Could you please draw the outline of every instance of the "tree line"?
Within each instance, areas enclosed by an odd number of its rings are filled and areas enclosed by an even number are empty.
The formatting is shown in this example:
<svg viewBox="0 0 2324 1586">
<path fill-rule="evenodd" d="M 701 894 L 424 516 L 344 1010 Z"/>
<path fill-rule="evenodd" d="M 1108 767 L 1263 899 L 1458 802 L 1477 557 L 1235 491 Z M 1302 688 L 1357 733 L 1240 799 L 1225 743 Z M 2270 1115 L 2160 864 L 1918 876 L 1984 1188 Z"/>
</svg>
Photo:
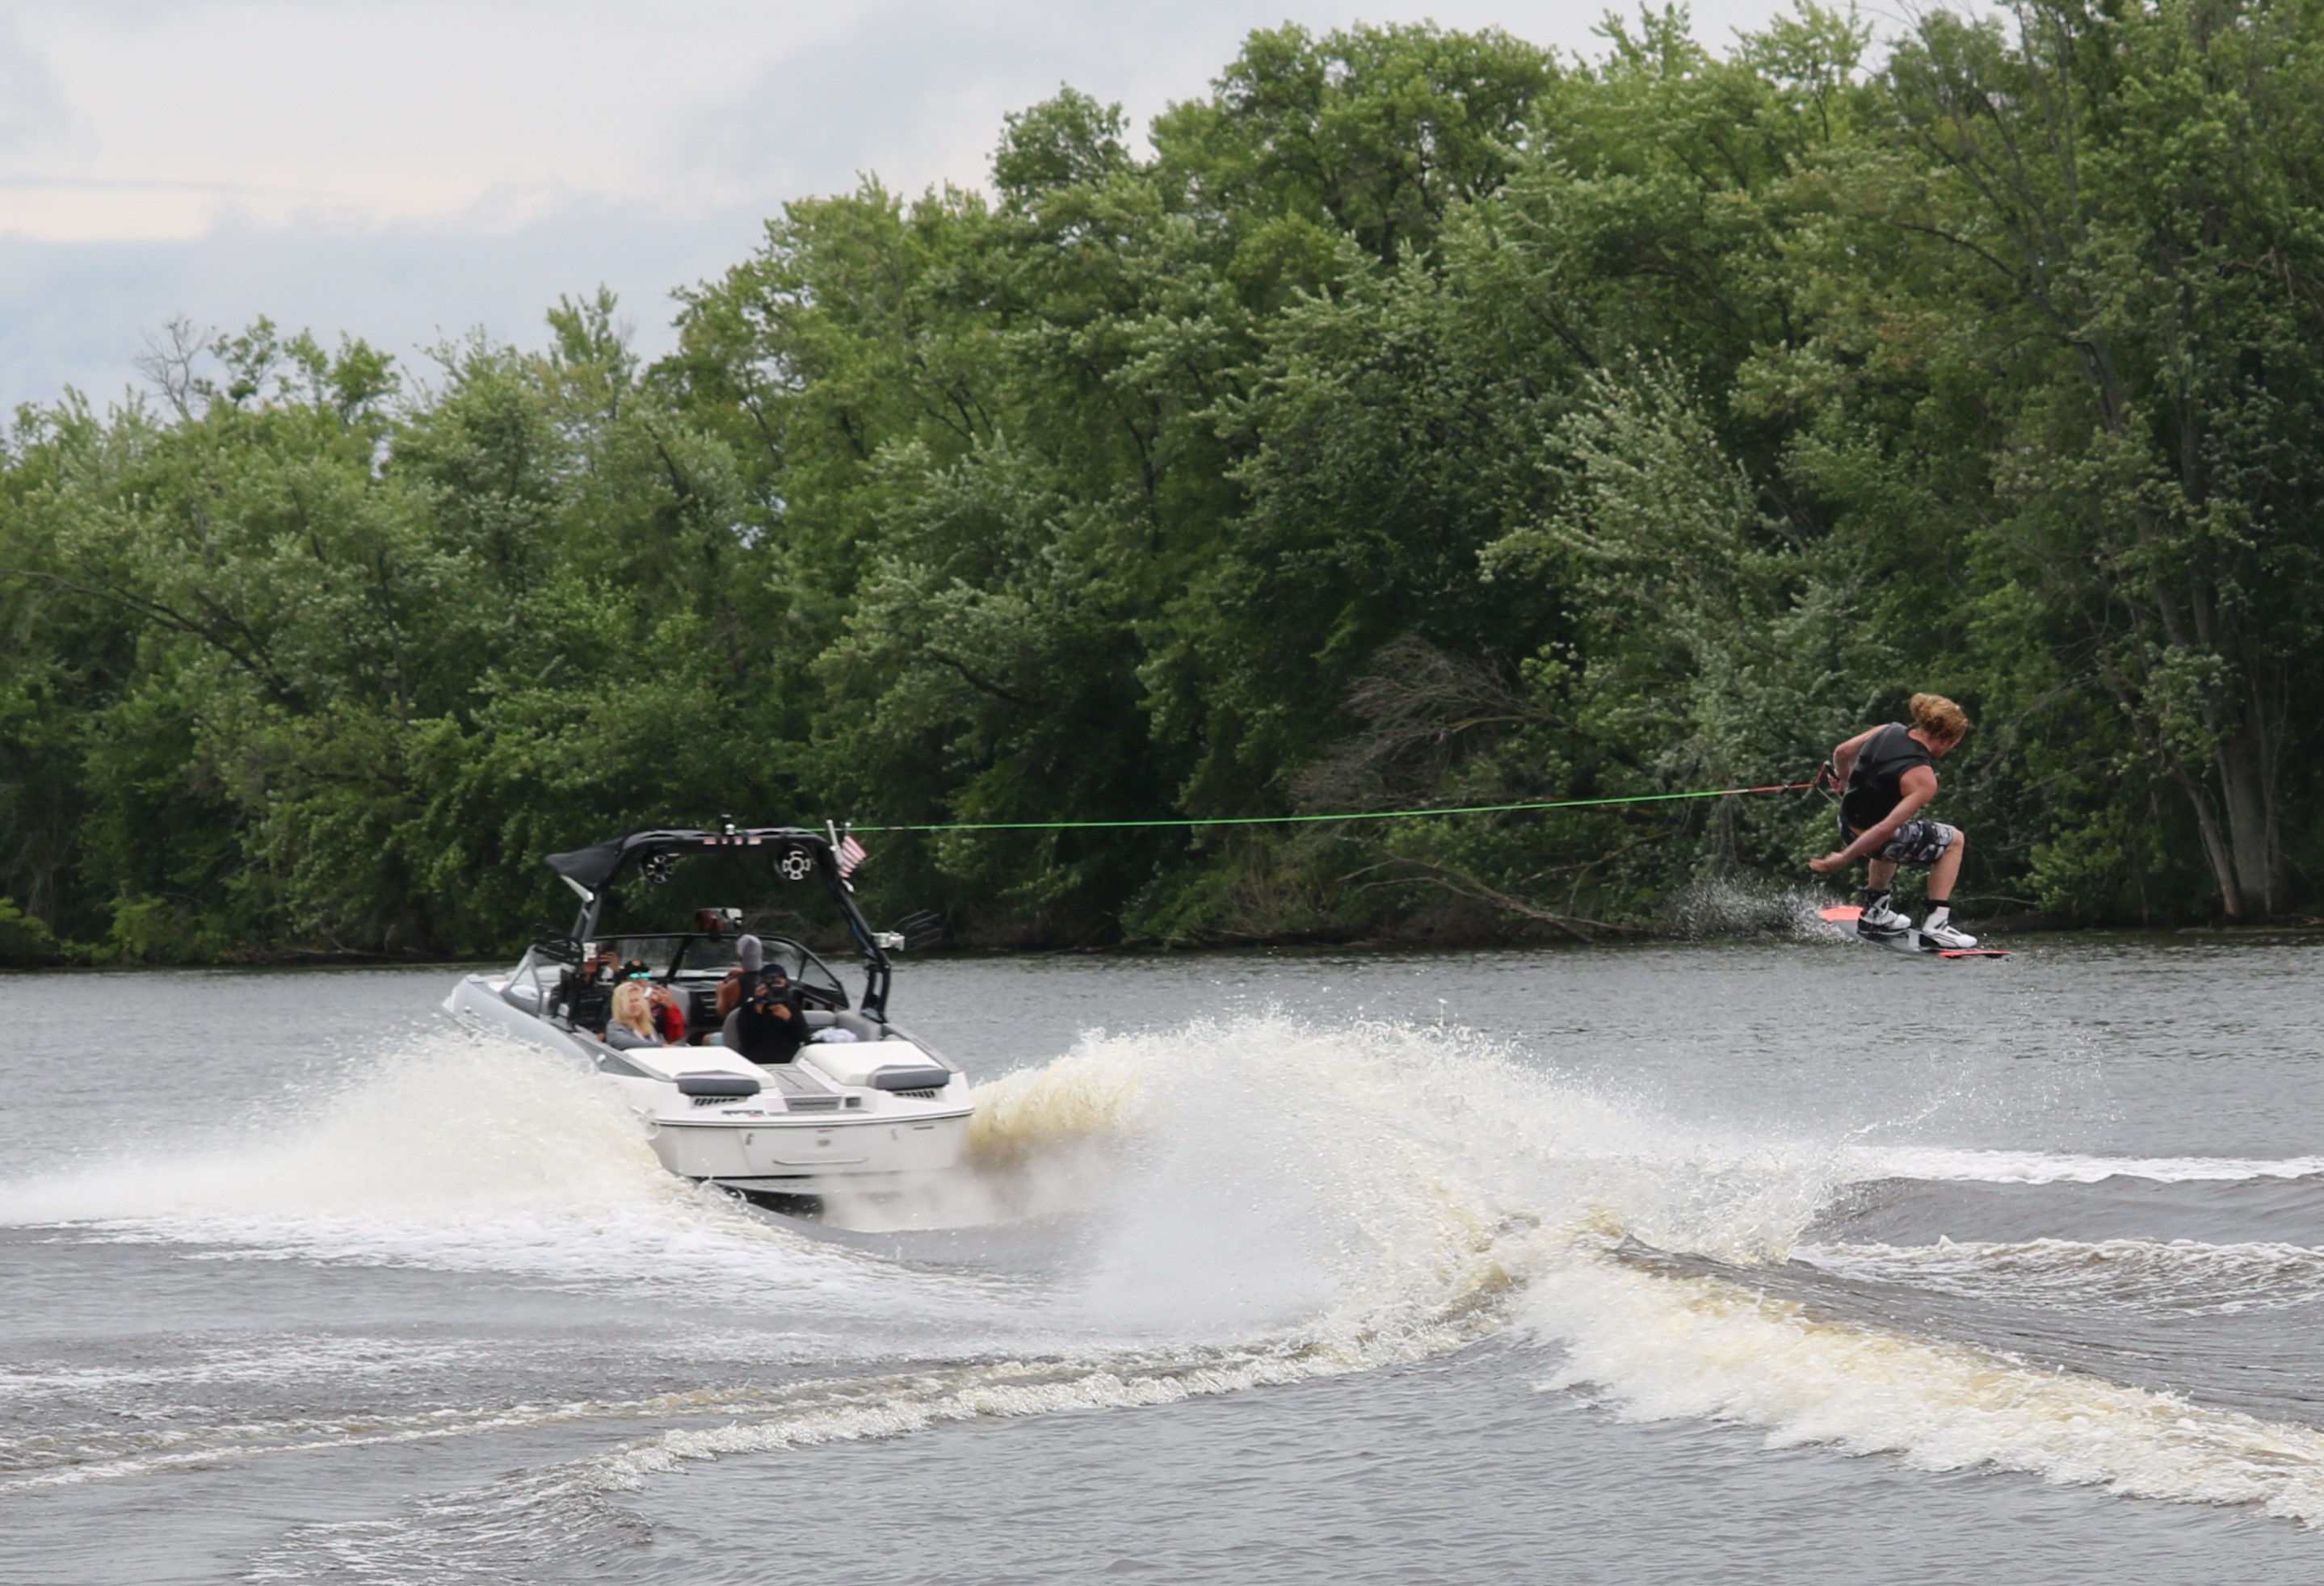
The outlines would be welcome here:
<svg viewBox="0 0 2324 1586">
<path fill-rule="evenodd" d="M 297 954 L 493 955 L 568 912 L 540 857 L 649 823 L 1139 821 L 1595 799 L 1794 780 L 1918 688 L 1960 700 L 1977 727 L 1944 772 L 1943 815 L 1972 832 L 1965 911 L 2122 922 L 2286 917 L 2316 895 L 2319 622 L 2324 619 L 2324 17 L 2316 0 L 2024 0 L 1998 18 L 1932 12 L 1877 55 L 1860 22 L 1810 3 L 1716 53 L 1675 8 L 1607 22 L 1600 56 L 1574 61 L 1504 33 L 1408 26 L 1255 32 L 1208 91 L 1158 115 L 1140 153 L 1119 110 L 1070 89 L 1005 120 L 986 190 L 856 191 L 788 204 L 748 259 L 678 295 L 677 350 L 643 363 L 606 293 L 559 302 L 538 347 L 469 337 L 413 362 L 272 326 L 159 337 L 134 399 L 22 408 L 0 448 L 0 958 L 208 961 Z M 1831 843 L 1827 806 L 1798 795 L 1334 824 L 991 830 L 867 837 L 870 909 L 937 908 L 960 940 L 1001 945 L 1477 937 L 1655 929 L 1692 887 L 1787 882 Z"/>
</svg>

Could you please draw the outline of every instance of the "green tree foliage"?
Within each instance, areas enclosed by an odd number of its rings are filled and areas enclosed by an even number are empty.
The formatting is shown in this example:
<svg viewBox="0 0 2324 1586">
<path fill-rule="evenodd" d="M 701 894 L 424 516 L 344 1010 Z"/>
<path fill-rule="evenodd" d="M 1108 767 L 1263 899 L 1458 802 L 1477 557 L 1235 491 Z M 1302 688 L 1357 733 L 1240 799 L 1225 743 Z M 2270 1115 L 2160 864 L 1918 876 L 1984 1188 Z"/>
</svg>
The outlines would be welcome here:
<svg viewBox="0 0 2324 1586">
<path fill-rule="evenodd" d="M 2039 591 L 2039 601 L 2015 601 L 1997 637 L 2054 653 L 2075 695 L 2109 704 L 2129 732 L 2123 756 L 2184 800 L 2226 912 L 2265 915 L 2289 906 L 2286 760 L 2310 713 L 2296 702 L 2316 684 L 2319 445 L 2324 439 L 2324 290 L 2317 157 L 2324 151 L 2324 44 L 2316 7 L 2170 3 L 2109 14 L 2028 6 L 2016 14 L 2016 37 L 1939 17 L 1897 59 L 1898 112 L 1930 174 L 1898 218 L 1950 244 L 1951 295 L 1989 304 L 1973 353 L 1992 374 L 1989 421 L 2000 431 L 1994 520 L 1977 536 L 2000 592 Z"/>
<path fill-rule="evenodd" d="M 2324 12 L 2311 0 L 2025 1 L 1999 20 L 1933 13 L 1877 62 L 1858 22 L 1810 4 L 1716 55 L 1674 8 L 1608 22 L 1599 59 L 1568 62 L 1508 35 L 1424 26 L 1257 32 L 1212 87 L 1134 136 L 1119 112 L 1070 88 L 1006 120 L 986 190 L 856 191 L 789 204 L 747 260 L 680 294 L 678 350 L 642 367 L 606 295 L 558 303 L 539 351 L 468 340 L 415 371 L 361 344 L 171 326 L 148 362 L 149 397 L 101 413 L 76 395 L 19 413 L 0 463 L 0 959 L 500 951 L 562 911 L 539 856 L 638 824 L 715 817 L 933 822 L 1138 821 L 1637 796 L 1792 779 L 1918 687 L 1954 693 L 1979 729 L 1945 773 L 1945 812 L 1972 831 L 1969 892 L 2095 919 L 2283 915 L 2316 891 L 2318 471 L 2324 459 Z M 1822 804 L 1792 797 L 1275 828 L 992 830 L 874 840 L 872 908 L 939 907 L 961 939 L 999 943 L 1651 927 L 1701 878 L 1785 878 L 1829 841 Z"/>
</svg>

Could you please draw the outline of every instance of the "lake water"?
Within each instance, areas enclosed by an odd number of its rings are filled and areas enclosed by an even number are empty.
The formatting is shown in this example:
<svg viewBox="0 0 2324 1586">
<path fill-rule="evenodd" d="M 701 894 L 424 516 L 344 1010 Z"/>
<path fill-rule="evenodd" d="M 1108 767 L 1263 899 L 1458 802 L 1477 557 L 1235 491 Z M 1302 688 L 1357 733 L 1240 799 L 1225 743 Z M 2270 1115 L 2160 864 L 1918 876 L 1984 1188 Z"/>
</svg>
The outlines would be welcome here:
<svg viewBox="0 0 2324 1586">
<path fill-rule="evenodd" d="M 14 1581 L 1262 1581 L 2310 1582 L 2324 1569 L 2324 1069 L 2318 939 L 2029 938 L 2005 961 L 1913 961 L 1803 928 L 1798 939 L 1502 952 L 947 959 L 899 969 L 895 1013 L 980 1078 L 979 1171 L 914 1215 L 944 1226 L 836 1229 L 776 1217 L 669 1178 L 600 1084 L 540 1052 L 466 1038 L 435 1014 L 449 970 L 1 976 L 0 1580 Z"/>
</svg>

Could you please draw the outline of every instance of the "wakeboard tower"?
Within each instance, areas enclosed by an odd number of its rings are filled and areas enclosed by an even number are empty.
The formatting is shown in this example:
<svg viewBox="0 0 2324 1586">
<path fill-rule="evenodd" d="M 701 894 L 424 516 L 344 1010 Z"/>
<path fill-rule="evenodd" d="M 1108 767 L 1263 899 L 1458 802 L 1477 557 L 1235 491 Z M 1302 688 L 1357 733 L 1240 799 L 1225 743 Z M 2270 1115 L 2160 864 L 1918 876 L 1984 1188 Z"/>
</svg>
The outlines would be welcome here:
<svg viewBox="0 0 2324 1586">
<path fill-rule="evenodd" d="M 2011 950 L 1989 948 L 1944 949 L 1925 938 L 1918 929 L 1908 928 L 1900 931 L 1874 933 L 1858 930 L 1850 932 L 1858 940 L 1911 955 L 1933 956 L 1947 958 L 2011 957 Z M 1821 918 L 1831 922 L 1855 927 L 1862 912 L 1861 907 L 1843 905 L 1821 909 Z"/>
</svg>

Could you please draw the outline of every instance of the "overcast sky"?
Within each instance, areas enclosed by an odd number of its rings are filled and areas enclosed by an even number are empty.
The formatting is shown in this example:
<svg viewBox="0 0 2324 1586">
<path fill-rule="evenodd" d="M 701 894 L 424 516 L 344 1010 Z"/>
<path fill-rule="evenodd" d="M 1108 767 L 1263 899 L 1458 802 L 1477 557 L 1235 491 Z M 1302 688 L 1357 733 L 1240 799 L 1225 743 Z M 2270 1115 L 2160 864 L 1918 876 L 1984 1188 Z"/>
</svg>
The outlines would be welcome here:
<svg viewBox="0 0 2324 1586">
<path fill-rule="evenodd" d="M 937 5 L 853 0 L 0 0 L 0 410 L 55 398 L 70 383 L 104 402 L 130 384 L 144 338 L 174 316 L 226 330 L 265 314 L 285 327 L 359 335 L 410 362 L 421 346 L 473 328 L 530 344 L 557 295 L 613 287 L 649 356 L 669 345 L 670 289 L 718 273 L 756 245 L 761 220 L 791 197 L 845 190 L 865 171 L 908 193 L 939 181 L 981 184 L 1004 114 L 1049 96 L 1062 81 L 1124 106 L 1139 129 L 1168 101 L 1201 96 L 1250 29 L 1295 20 L 1319 31 L 1363 19 L 1499 27 L 1571 53 L 1595 54 L 1601 5 L 1188 0 L 1156 7 L 1088 0 L 957 0 Z M 1788 5 L 1788 0 L 1697 0 L 1697 33 L 1717 47 Z"/>
</svg>

